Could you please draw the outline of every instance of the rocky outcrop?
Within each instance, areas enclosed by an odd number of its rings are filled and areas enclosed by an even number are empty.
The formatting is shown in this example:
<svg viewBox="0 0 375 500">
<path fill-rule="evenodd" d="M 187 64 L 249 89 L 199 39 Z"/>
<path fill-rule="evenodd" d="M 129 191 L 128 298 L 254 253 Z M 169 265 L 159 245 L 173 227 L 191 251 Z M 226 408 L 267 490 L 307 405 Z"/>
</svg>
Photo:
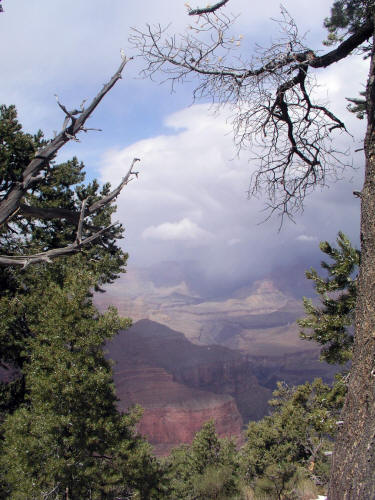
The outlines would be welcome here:
<svg viewBox="0 0 375 500">
<path fill-rule="evenodd" d="M 179 332 L 174 331 L 165 326 L 149 320 L 141 320 L 134 324 L 131 329 L 120 333 L 109 346 L 110 352 L 110 357 L 116 361 L 119 367 L 124 366 L 137 360 L 150 366 L 160 367 L 173 376 L 174 381 L 191 388 L 216 394 L 225 394 L 233 397 L 245 424 L 250 420 L 257 420 L 266 414 L 269 400 L 272 394 L 269 389 L 260 385 L 256 377 L 251 363 L 241 353 L 222 346 L 199 346 L 192 343 Z"/>
<path fill-rule="evenodd" d="M 295 320 L 303 315 L 302 301 L 279 289 L 272 279 L 259 280 L 246 287 L 239 289 L 227 297 L 212 299 L 201 297 L 193 293 L 184 281 L 176 282 L 174 286 L 156 286 L 146 272 L 140 273 L 132 271 L 121 278 L 108 289 L 107 293 L 95 296 L 96 304 L 102 309 L 111 304 L 116 306 L 122 315 L 128 315 L 136 321 L 146 318 L 183 333 L 189 340 L 198 345 L 206 345 L 219 344 L 240 351 L 245 354 L 264 356 L 279 353 L 296 352 L 309 349 L 309 344 L 299 338 Z M 182 277 L 177 274 L 174 278 Z"/>
<path fill-rule="evenodd" d="M 128 330 L 121 332 L 108 346 L 108 356 L 115 361 L 114 374 L 120 404 L 123 409 L 138 403 L 144 408 L 144 415 L 139 428 L 157 448 L 157 453 L 168 452 L 173 445 L 191 441 L 195 433 L 205 421 L 214 417 L 219 435 L 239 435 L 242 423 L 246 425 L 249 420 L 258 420 L 268 413 L 268 404 L 277 380 L 284 380 L 290 384 L 303 383 L 327 372 L 326 381 L 332 376 L 333 368 L 319 365 L 317 351 L 271 357 L 252 357 L 219 345 L 201 346 L 192 343 L 181 334 L 161 324 L 148 320 L 140 320 Z"/>
<path fill-rule="evenodd" d="M 167 455 L 175 447 L 184 443 L 191 443 L 195 435 L 201 428 L 203 424 L 209 420 L 213 420 L 215 423 L 216 431 L 220 437 L 240 437 L 242 421 L 234 401 L 231 398 L 226 401 L 217 400 L 212 406 L 206 406 L 199 408 L 192 409 L 188 407 L 171 406 L 160 408 L 146 409 L 138 429 L 141 434 L 145 435 L 153 446 L 155 455 Z"/>
<path fill-rule="evenodd" d="M 219 436 L 240 436 L 242 425 L 242 420 L 233 397 L 226 395 L 219 395 L 206 391 L 195 389 L 174 381 L 173 375 L 166 372 L 163 368 L 147 365 L 136 360 L 128 360 L 125 366 L 120 366 L 118 362 L 114 369 L 114 376 L 120 408 L 124 410 L 136 404 L 141 405 L 144 409 L 143 416 L 138 426 L 138 431 L 147 437 L 148 441 L 153 445 L 156 454 L 167 454 L 172 447 L 185 443 L 190 443 L 196 433 L 207 420 L 213 419 Z"/>
<path fill-rule="evenodd" d="M 254 374 L 254 369 L 251 363 L 244 357 L 240 356 L 237 360 L 222 361 L 185 367 L 176 367 L 174 371 L 174 375 L 177 380 L 189 386 L 211 391 L 217 394 L 228 394 L 233 396 L 245 424 L 251 420 L 257 420 L 263 417 L 268 411 L 268 402 L 271 398 L 272 392 L 268 389 L 260 384 L 258 379 Z"/>
</svg>

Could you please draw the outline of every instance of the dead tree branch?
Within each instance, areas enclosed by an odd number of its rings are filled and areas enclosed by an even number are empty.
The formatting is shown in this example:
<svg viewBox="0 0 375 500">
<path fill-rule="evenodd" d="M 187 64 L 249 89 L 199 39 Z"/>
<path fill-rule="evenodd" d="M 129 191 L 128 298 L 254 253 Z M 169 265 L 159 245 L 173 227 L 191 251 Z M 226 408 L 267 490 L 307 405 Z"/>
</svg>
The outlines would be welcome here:
<svg viewBox="0 0 375 500">
<path fill-rule="evenodd" d="M 233 35 L 234 16 L 229 17 L 218 10 L 223 3 L 219 2 L 212 7 L 190 11 L 189 14 L 199 14 L 196 23 L 180 36 L 168 36 L 166 28 L 148 26 L 145 31 L 134 30 L 130 40 L 146 63 L 141 75 L 152 78 L 162 74 L 173 86 L 195 75 L 198 81 L 193 98 L 201 98 L 231 109 L 236 143 L 239 150 L 249 149 L 253 154 L 251 159 L 257 162 L 257 169 L 251 180 L 249 196 L 264 190 L 268 197 L 267 207 L 271 213 L 278 212 L 289 217 L 302 210 L 305 197 L 309 192 L 335 178 L 339 177 L 342 169 L 348 164 L 345 151 L 338 151 L 333 146 L 332 137 L 333 131 L 346 131 L 344 124 L 325 104 L 316 100 L 314 70 L 327 67 L 345 58 L 370 38 L 373 32 L 373 20 L 368 21 L 334 49 L 318 56 L 300 37 L 296 25 L 285 9 L 282 9 L 282 18 L 279 24 L 281 35 L 269 48 L 258 47 L 252 57 L 246 59 L 239 53 L 243 35 Z M 215 8 L 215 15 L 210 15 L 211 8 Z"/>
<path fill-rule="evenodd" d="M 47 261 L 59 256 L 77 252 L 83 247 L 95 242 L 105 233 L 115 226 L 114 224 L 100 228 L 86 223 L 86 218 L 93 215 L 115 200 L 123 188 L 127 184 L 139 174 L 133 170 L 134 164 L 140 159 L 136 158 L 132 161 L 130 168 L 121 182 L 113 191 L 88 205 L 88 199 L 84 200 L 80 211 L 76 211 L 57 207 L 45 207 L 31 206 L 23 202 L 23 200 L 30 188 L 37 189 L 38 183 L 48 179 L 49 172 L 48 165 L 56 156 L 59 150 L 70 140 L 77 140 L 77 134 L 82 131 L 95 130 L 83 127 L 87 120 L 104 97 L 122 76 L 122 72 L 129 59 L 122 54 L 122 61 L 116 72 L 97 94 L 85 109 L 84 100 L 79 109 L 69 110 L 59 100 L 57 96 L 57 103 L 66 116 L 61 130 L 55 137 L 36 153 L 24 170 L 20 181 L 12 183 L 0 202 L 0 226 L 10 228 L 9 224 L 16 215 L 26 218 L 36 218 L 41 220 L 56 219 L 64 219 L 77 226 L 75 243 L 62 248 L 57 248 L 31 255 L 0 255 L 0 265 L 20 265 L 25 267 L 31 263 Z M 83 232 L 87 229 L 95 233 L 83 236 Z"/>
<path fill-rule="evenodd" d="M 22 199 L 31 185 L 38 177 L 42 172 L 46 163 L 54 159 L 58 151 L 68 142 L 75 139 L 77 134 L 83 130 L 86 121 L 104 97 L 111 89 L 121 77 L 122 71 L 129 60 L 124 57 L 118 69 L 107 84 L 105 84 L 86 109 L 75 110 L 68 112 L 65 107 L 59 103 L 59 105 L 66 115 L 62 130 L 57 135 L 50 143 L 37 152 L 34 158 L 29 164 L 24 171 L 22 181 L 13 185 L 0 203 L 0 226 L 11 219 L 13 214 L 18 210 Z"/>
<path fill-rule="evenodd" d="M 0 265 L 16 265 L 25 267 L 31 264 L 42 262 L 51 262 L 54 258 L 79 252 L 83 247 L 93 243 L 99 239 L 102 235 L 117 224 L 111 224 L 111 225 L 103 228 L 91 235 L 85 238 L 80 240 L 80 236 L 77 231 L 77 236 L 74 243 L 65 247 L 52 249 L 47 251 L 30 255 L 10 256 L 4 255 L 0 255 Z"/>
<path fill-rule="evenodd" d="M 26 218 L 31 217 L 31 218 L 48 219 L 65 219 L 74 224 L 78 223 L 82 212 L 56 207 L 49 208 L 49 207 L 44 208 L 32 206 L 21 203 L 20 204 L 17 214 L 22 215 Z M 84 217 L 86 217 L 93 214 L 116 199 L 124 187 L 132 180 L 138 176 L 139 172 L 133 170 L 134 164 L 141 159 L 138 158 L 134 158 L 128 172 L 117 187 L 107 195 L 96 201 L 86 208 L 85 207 Z"/>
<path fill-rule="evenodd" d="M 87 214 L 92 214 L 97 211 L 105 205 L 106 205 L 113 201 L 119 194 L 123 188 L 125 186 L 133 179 L 138 176 L 139 173 L 137 171 L 133 171 L 133 168 L 136 162 L 141 160 L 138 158 L 134 158 L 130 167 L 127 173 L 118 186 L 111 192 L 106 196 L 102 197 L 102 198 L 91 205 L 87 210 Z"/>
<path fill-rule="evenodd" d="M 212 13 L 224 6 L 229 0 L 221 0 L 221 1 L 213 5 L 214 6 L 209 5 L 204 8 L 200 8 L 189 10 L 188 14 L 191 16 L 192 15 L 200 15 L 210 13 Z"/>
</svg>

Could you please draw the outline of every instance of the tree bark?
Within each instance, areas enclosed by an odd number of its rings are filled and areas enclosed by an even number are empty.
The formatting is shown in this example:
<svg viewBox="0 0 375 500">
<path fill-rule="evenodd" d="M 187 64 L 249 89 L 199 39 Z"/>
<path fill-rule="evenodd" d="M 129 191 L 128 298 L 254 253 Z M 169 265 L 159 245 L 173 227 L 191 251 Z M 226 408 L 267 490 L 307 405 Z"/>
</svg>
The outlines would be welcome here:
<svg viewBox="0 0 375 500">
<path fill-rule="evenodd" d="M 347 395 L 342 415 L 344 423 L 339 432 L 334 449 L 330 486 L 328 496 L 329 500 L 375 500 L 375 494 L 375 49 L 373 40 L 369 78 L 367 84 L 367 108 L 368 122 L 365 140 L 365 179 L 361 197 L 361 261 L 358 285 L 353 356 Z"/>
</svg>

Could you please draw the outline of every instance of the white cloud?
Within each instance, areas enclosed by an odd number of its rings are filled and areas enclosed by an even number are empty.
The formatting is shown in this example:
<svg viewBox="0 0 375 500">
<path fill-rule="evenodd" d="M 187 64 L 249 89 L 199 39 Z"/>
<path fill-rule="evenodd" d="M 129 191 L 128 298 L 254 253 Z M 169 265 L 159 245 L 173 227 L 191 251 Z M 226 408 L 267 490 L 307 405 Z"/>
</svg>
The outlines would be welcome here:
<svg viewBox="0 0 375 500">
<path fill-rule="evenodd" d="M 225 279 L 225 275 L 245 277 L 248 269 L 267 269 L 282 257 L 294 258 L 297 252 L 307 252 L 312 245 L 295 245 L 296 238 L 316 234 L 319 239 L 333 241 L 339 228 L 352 237 L 357 235 L 359 205 L 350 193 L 361 188 L 360 176 L 355 173 L 353 185 L 338 183 L 329 190 L 318 191 L 307 200 L 304 215 L 296 219 L 296 225 L 286 223 L 282 232 L 278 234 L 279 221 L 276 217 L 268 224 L 256 225 L 265 218 L 262 199 L 247 200 L 248 179 L 255 166 L 248 162 L 248 151 L 237 159 L 225 110 L 214 116 L 204 104 L 188 107 L 194 82 L 175 88 L 176 92 L 171 95 L 169 85 L 158 86 L 148 80 L 134 79 L 141 64 L 137 58 L 126 67 L 123 80 L 107 95 L 93 116 L 90 126 L 103 128 L 103 134 L 92 133 L 81 137 L 82 142 L 63 154 L 76 154 L 88 166 L 99 166 L 101 180 L 116 184 L 122 179 L 134 157 L 141 157 L 140 178 L 129 185 L 119 197 L 117 218 L 126 226 L 125 248 L 130 252 L 130 266 L 135 262 L 141 265 L 163 259 L 195 259 L 202 262 L 202 268 Z M 48 134 L 62 125 L 63 117 L 52 94 L 57 93 L 68 107 L 77 107 L 83 98 L 92 97 L 120 63 L 120 47 L 127 49 L 129 25 L 141 28 L 148 22 L 166 25 L 172 21 L 171 31 L 179 33 L 188 22 L 183 0 L 144 0 L 141 10 L 138 3 L 113 0 L 109 9 L 98 0 L 68 0 L 64 2 L 38 1 L 38 8 L 30 1 L 4 2 L 5 13 L 0 16 L 0 43 L 3 48 L 0 102 L 18 105 L 21 120 L 31 132 L 41 127 Z M 359 130 L 362 124 L 345 111 L 345 96 L 355 96 L 365 80 L 368 62 L 357 57 L 317 72 L 318 95 L 322 100 L 333 99 L 334 110 L 350 124 L 350 131 Z M 257 2 L 249 9 L 248 0 L 231 0 L 225 11 L 240 14 L 233 31 L 244 34 L 241 50 L 250 57 L 256 41 L 268 47 L 271 38 L 277 38 L 277 26 L 268 18 L 279 17 L 279 1 Z M 325 35 L 321 22 L 330 10 L 326 0 L 308 2 L 285 0 L 283 4 L 301 25 L 301 32 L 311 30 L 306 42 L 318 48 Z M 344 146 L 360 147 L 343 133 L 339 139 Z"/>
<path fill-rule="evenodd" d="M 316 242 L 317 240 L 318 239 L 314 236 L 303 234 L 296 237 L 297 242 L 298 241 L 305 242 Z"/>
<path fill-rule="evenodd" d="M 137 142 L 126 148 L 109 150 L 102 158 L 101 171 L 102 178 L 117 184 L 128 169 L 133 157 L 141 157 L 141 162 L 137 168 L 140 172 L 139 179 L 128 185 L 118 199 L 118 217 L 127 229 L 125 247 L 131 256 L 130 265 L 146 265 L 163 260 L 198 260 L 206 273 L 223 281 L 231 279 L 245 279 L 246 275 L 255 272 L 268 272 L 273 266 L 313 251 L 319 252 L 316 242 L 322 240 L 334 241 L 338 230 L 342 230 L 355 240 L 357 234 L 358 216 L 358 204 L 351 193 L 358 186 L 344 182 L 331 185 L 329 190 L 319 190 L 307 199 L 304 214 L 296 218 L 296 225 L 286 221 L 282 232 L 278 232 L 279 220 L 276 216 L 269 222 L 258 225 L 266 217 L 261 211 L 264 205 L 262 199 L 247 199 L 247 192 L 250 174 L 255 166 L 248 162 L 248 153 L 244 151 L 240 158 L 234 157 L 234 148 L 230 125 L 227 123 L 225 109 L 221 114 L 213 115 L 205 105 L 195 105 L 172 114 L 166 120 L 172 133 L 157 136 Z M 295 245 L 296 240 L 302 244 Z"/>
<path fill-rule="evenodd" d="M 204 240 L 210 239 L 213 236 L 208 232 L 201 228 L 194 222 L 192 222 L 189 218 L 185 218 L 175 223 L 168 222 L 163 223 L 157 226 L 150 226 L 145 229 L 142 234 L 142 238 L 148 239 L 165 240 L 163 241 L 172 240 L 186 241 L 189 240 L 195 240 L 199 239 L 202 244 Z"/>
</svg>

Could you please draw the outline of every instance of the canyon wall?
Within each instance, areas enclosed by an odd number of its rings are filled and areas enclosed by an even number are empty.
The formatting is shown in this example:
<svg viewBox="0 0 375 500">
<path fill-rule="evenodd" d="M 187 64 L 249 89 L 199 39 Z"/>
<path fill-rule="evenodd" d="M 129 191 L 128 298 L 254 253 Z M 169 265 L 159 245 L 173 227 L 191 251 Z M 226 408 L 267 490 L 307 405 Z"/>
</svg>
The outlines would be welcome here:
<svg viewBox="0 0 375 500">
<path fill-rule="evenodd" d="M 213 419 L 218 433 L 222 437 L 227 436 L 240 437 L 243 422 L 235 401 L 230 395 L 214 394 L 210 392 L 196 389 L 175 381 L 173 375 L 162 368 L 146 364 L 133 358 L 122 365 L 117 364 L 114 368 L 114 376 L 120 409 L 124 410 L 138 403 L 144 410 L 143 416 L 138 426 L 138 431 L 145 436 L 154 447 L 154 452 L 159 455 L 167 454 L 174 447 L 183 443 L 190 443 L 196 433 L 206 421 Z"/>
<path fill-rule="evenodd" d="M 109 345 L 109 355 L 116 363 L 115 372 L 125 366 L 133 365 L 136 360 L 151 366 L 162 368 L 168 373 L 172 375 L 174 381 L 191 388 L 216 394 L 225 394 L 233 397 L 245 424 L 250 420 L 257 420 L 266 414 L 268 401 L 271 397 L 272 391 L 268 388 L 262 386 L 255 375 L 252 363 L 241 353 L 222 346 L 199 346 L 192 343 L 179 332 L 174 331 L 165 326 L 149 320 L 141 320 L 136 323 L 127 331 L 121 332 Z"/>
</svg>

